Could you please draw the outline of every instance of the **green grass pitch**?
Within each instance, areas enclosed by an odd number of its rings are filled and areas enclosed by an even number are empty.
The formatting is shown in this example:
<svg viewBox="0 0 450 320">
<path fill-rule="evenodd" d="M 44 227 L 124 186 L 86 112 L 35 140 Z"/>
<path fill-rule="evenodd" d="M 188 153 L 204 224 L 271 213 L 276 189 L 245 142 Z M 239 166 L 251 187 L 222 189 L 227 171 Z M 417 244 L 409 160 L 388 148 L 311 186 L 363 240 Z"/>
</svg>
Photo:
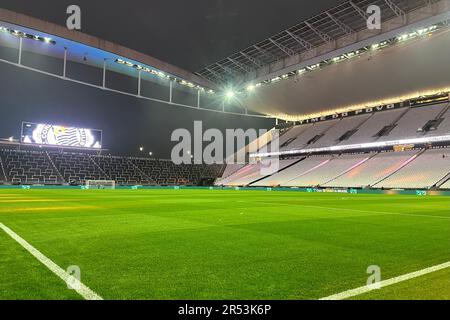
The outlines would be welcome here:
<svg viewBox="0 0 450 320">
<path fill-rule="evenodd" d="M 371 265 L 380 266 L 382 279 L 388 279 L 450 261 L 450 197 L 363 195 L 287 192 L 196 190 L 0 190 L 0 222 L 10 228 L 62 268 L 74 265 L 81 267 L 81 281 L 104 299 L 317 299 L 365 285 L 368 277 L 367 268 Z M 82 298 L 4 232 L 0 229 L 0 299 L 80 299 Z M 355 299 L 450 299 L 450 271 L 446 269 L 355 297 Z"/>
</svg>

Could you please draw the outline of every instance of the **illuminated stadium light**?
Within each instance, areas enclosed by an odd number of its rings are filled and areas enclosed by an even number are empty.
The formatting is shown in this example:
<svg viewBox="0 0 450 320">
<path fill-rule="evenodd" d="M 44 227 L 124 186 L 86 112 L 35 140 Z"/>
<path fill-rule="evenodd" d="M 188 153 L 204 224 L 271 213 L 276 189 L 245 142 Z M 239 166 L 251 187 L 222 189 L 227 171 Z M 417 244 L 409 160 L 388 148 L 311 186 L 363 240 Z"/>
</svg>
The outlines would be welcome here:
<svg viewBox="0 0 450 320">
<path fill-rule="evenodd" d="M 313 65 L 312 65 L 308 67 L 306 67 L 310 70 L 315 70 L 319 68 L 320 66 L 320 64 L 315 64 Z"/>
<path fill-rule="evenodd" d="M 9 143 L 10 142 L 13 142 L 14 141 L 14 137 L 12 136 L 8 138 Z"/>
<path fill-rule="evenodd" d="M 285 151 L 278 152 L 260 153 L 254 153 L 250 155 L 250 157 L 257 158 L 262 158 L 276 156 L 304 154 L 317 153 L 327 152 L 346 151 L 377 148 L 390 147 L 405 145 L 419 145 L 431 143 L 436 142 L 446 142 L 450 141 L 450 135 L 443 135 L 445 136 L 440 136 L 420 138 L 404 139 L 381 142 L 376 142 L 357 144 L 337 146 L 326 147 L 320 148 L 300 149 L 296 149 Z"/>
<path fill-rule="evenodd" d="M 228 90 L 225 95 L 228 99 L 231 99 L 235 97 L 235 92 L 232 90 Z"/>
<path fill-rule="evenodd" d="M 140 147 L 139 149 L 142 153 L 144 151 L 144 147 Z"/>
<path fill-rule="evenodd" d="M 48 37 L 43 37 L 36 35 L 23 32 L 19 30 L 14 29 L 10 29 L 6 27 L 0 26 L 0 32 L 7 33 L 8 33 L 13 36 L 21 38 L 34 40 L 43 42 L 54 45 L 56 44 L 56 41 L 55 41 Z"/>
<path fill-rule="evenodd" d="M 272 79 L 271 80 L 272 83 L 277 82 L 283 79 L 280 77 L 276 77 Z"/>
<path fill-rule="evenodd" d="M 248 92 L 252 92 L 256 89 L 255 85 L 248 85 L 250 86 L 246 86 L 248 87 L 246 88 Z"/>
</svg>

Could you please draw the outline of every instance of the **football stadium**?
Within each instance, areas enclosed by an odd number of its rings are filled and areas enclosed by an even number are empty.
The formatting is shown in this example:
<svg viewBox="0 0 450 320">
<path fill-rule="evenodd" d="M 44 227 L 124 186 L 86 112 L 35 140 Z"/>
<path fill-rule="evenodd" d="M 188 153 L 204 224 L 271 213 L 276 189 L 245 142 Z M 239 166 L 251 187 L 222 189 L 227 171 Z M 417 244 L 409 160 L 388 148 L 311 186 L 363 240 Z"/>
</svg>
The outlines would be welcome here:
<svg viewBox="0 0 450 320">
<path fill-rule="evenodd" d="M 63 5 L 58 20 L 13 1 L 0 10 L 0 300 L 212 300 L 285 301 L 314 300 L 450 300 L 450 0 L 346 0 L 297 2 L 305 11 L 296 15 L 288 2 L 261 10 L 261 14 L 286 16 L 286 22 L 264 25 L 264 33 L 237 32 L 233 41 L 216 30 L 239 28 L 245 12 L 258 9 L 211 0 L 222 8 L 200 29 L 172 21 L 177 30 L 186 29 L 176 40 L 158 32 L 172 32 L 169 24 L 155 31 L 145 28 L 145 13 L 127 14 L 125 8 L 114 8 L 93 19 L 87 5 Z M 267 315 L 272 310 L 269 302 L 256 306 L 231 306 L 222 313 L 233 315 Z M 185 43 L 182 59 L 198 59 L 193 68 L 160 51 L 164 45 L 174 50 Z M 209 25 L 226 48 L 214 42 L 198 47 L 194 33 L 208 34 Z M 122 25 L 103 33 L 88 25 L 95 22 L 100 28 L 110 16 Z M 191 309 L 187 304 L 178 314 L 214 314 L 208 309 Z M 131 26 L 140 27 L 140 37 L 133 38 Z M 245 21 L 258 26 L 262 20 Z"/>
</svg>

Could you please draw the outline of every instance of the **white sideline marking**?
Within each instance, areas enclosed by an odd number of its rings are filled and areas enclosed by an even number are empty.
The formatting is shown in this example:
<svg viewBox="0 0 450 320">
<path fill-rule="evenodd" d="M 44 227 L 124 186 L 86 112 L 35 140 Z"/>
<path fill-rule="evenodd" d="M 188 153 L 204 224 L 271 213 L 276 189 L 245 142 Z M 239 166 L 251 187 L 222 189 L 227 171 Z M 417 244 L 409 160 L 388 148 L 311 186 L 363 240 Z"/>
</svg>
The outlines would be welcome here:
<svg viewBox="0 0 450 320">
<path fill-rule="evenodd" d="M 73 277 L 48 258 L 22 238 L 13 231 L 6 226 L 0 222 L 0 228 L 30 253 L 39 261 L 43 264 L 51 271 L 60 278 L 66 283 L 70 282 L 75 289 L 74 290 L 79 294 L 86 300 L 103 300 L 103 298 L 98 295 L 85 285 L 77 279 Z"/>
<path fill-rule="evenodd" d="M 386 280 L 377 283 L 379 289 L 381 288 L 395 284 L 415 278 L 431 273 L 450 267 L 450 261 L 445 263 L 414 272 L 403 275 Z M 364 286 L 346 291 L 333 295 L 319 299 L 320 300 L 341 300 L 360 295 L 377 289 L 373 284 Z"/>
</svg>

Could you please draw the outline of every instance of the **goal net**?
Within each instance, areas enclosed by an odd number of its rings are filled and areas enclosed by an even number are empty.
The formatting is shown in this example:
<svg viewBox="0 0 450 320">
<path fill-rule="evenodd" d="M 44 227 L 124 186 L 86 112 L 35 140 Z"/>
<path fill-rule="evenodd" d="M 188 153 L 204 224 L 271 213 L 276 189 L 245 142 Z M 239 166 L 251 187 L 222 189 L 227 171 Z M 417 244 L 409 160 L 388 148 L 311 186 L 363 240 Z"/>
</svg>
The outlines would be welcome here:
<svg viewBox="0 0 450 320">
<path fill-rule="evenodd" d="M 116 183 L 114 180 L 86 180 L 86 184 L 85 185 L 86 189 L 115 189 Z"/>
</svg>

